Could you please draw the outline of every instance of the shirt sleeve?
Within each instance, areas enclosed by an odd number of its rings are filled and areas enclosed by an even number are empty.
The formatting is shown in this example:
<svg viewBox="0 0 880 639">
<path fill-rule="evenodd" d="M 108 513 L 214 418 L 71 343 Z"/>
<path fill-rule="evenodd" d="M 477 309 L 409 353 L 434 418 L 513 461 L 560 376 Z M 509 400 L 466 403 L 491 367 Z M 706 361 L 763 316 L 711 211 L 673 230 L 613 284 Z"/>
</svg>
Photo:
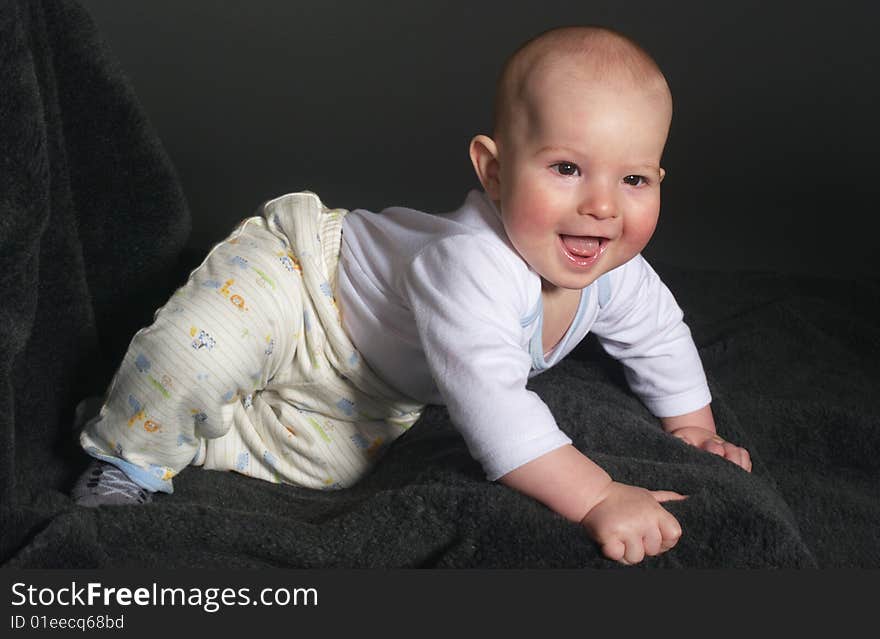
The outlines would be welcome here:
<svg viewBox="0 0 880 639">
<path fill-rule="evenodd" d="M 712 401 L 701 360 L 688 327 L 683 320 L 683 313 L 672 294 L 649 264 L 640 254 L 630 261 L 611 272 L 611 296 L 607 304 L 600 311 L 592 330 L 604 350 L 623 364 L 626 378 L 631 389 L 656 417 L 667 417 L 685 414 L 703 407 Z"/>
<path fill-rule="evenodd" d="M 572 441 L 559 430 L 548 407 L 535 393 L 526 389 L 531 363 L 530 355 L 522 346 L 521 308 L 525 305 L 526 283 L 503 248 L 482 239 L 467 235 L 450 237 L 430 245 L 415 257 L 404 277 L 403 287 L 409 300 L 429 368 L 454 424 L 461 433 L 472 456 L 482 465 L 488 479 L 494 481 L 519 466 Z"/>
</svg>

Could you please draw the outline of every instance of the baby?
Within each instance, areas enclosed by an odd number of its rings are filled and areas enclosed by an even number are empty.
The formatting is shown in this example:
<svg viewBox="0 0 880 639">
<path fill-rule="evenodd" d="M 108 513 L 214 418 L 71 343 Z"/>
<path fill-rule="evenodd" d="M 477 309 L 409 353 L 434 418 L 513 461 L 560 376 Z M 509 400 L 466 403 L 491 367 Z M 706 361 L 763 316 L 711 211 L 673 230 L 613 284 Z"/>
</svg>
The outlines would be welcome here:
<svg viewBox="0 0 880 639">
<path fill-rule="evenodd" d="M 630 39 L 598 26 L 553 29 L 526 43 L 507 60 L 497 87 L 493 136 L 476 135 L 468 151 L 483 190 L 470 192 L 460 209 L 438 216 L 396 206 L 382 211 L 327 209 L 312 192 L 290 194 L 263 204 L 261 215 L 244 220 L 227 240 L 216 246 L 146 328 L 136 334 L 97 414 L 82 430 L 81 445 L 95 460 L 75 486 L 73 496 L 83 505 L 143 503 L 156 491 L 172 492 L 171 479 L 189 463 L 312 488 L 349 487 L 369 469 L 385 447 L 414 423 L 427 403 L 443 404 L 488 477 L 538 500 L 588 531 L 608 558 L 631 565 L 672 548 L 682 533 L 678 522 L 660 503 L 683 496 L 619 483 L 572 445 L 540 398 L 526 388 L 529 378 L 557 364 L 591 331 L 610 355 L 623 363 L 629 385 L 670 434 L 750 470 L 749 452 L 717 436 L 706 380 L 695 345 L 674 298 L 640 254 L 655 230 L 660 206 L 661 160 L 673 109 L 667 83 L 653 60 Z"/>
</svg>

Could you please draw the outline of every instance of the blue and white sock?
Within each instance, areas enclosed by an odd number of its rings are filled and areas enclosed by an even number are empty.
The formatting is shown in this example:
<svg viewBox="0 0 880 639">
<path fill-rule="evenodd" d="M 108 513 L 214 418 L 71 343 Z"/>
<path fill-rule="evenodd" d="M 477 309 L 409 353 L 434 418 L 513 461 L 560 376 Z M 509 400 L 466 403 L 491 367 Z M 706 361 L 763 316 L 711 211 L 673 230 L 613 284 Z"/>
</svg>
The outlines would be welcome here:
<svg viewBox="0 0 880 639">
<path fill-rule="evenodd" d="M 122 470 L 111 464 L 100 460 L 94 460 L 79 478 L 70 493 L 78 505 L 93 507 L 104 505 L 134 505 L 147 503 L 152 501 L 152 493 L 131 480 Z"/>
</svg>

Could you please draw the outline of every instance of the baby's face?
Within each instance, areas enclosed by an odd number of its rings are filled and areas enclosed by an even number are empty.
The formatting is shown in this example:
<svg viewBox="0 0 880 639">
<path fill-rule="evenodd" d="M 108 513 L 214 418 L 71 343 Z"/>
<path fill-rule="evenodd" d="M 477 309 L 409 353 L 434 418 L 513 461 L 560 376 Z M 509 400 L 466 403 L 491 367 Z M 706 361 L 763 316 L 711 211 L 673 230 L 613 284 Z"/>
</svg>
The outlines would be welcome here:
<svg viewBox="0 0 880 639">
<path fill-rule="evenodd" d="M 507 235 L 518 252 L 544 280 L 544 286 L 581 290 L 605 273 L 627 262 L 643 250 L 656 228 L 660 207 L 661 157 L 669 127 L 672 107 L 661 95 L 637 87 L 615 88 L 551 73 L 535 83 L 533 97 L 511 120 L 510 132 L 499 137 L 499 205 Z"/>
</svg>

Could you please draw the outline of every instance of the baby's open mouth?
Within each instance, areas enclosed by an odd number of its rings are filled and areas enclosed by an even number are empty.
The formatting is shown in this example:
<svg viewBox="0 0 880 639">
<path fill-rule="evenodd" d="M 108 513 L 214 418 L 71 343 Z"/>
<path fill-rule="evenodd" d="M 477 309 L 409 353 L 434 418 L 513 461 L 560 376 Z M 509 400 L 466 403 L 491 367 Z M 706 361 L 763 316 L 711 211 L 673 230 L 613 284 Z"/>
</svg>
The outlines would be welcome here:
<svg viewBox="0 0 880 639">
<path fill-rule="evenodd" d="M 603 237 L 593 236 L 580 236 L 560 234 L 559 238 L 563 253 L 570 263 L 578 268 L 588 268 L 598 261 L 608 244 L 608 239 Z"/>
<path fill-rule="evenodd" d="M 605 238 L 588 236 L 561 235 L 562 241 L 568 251 L 575 256 L 587 258 L 594 257 L 600 250 L 602 242 Z"/>
</svg>

